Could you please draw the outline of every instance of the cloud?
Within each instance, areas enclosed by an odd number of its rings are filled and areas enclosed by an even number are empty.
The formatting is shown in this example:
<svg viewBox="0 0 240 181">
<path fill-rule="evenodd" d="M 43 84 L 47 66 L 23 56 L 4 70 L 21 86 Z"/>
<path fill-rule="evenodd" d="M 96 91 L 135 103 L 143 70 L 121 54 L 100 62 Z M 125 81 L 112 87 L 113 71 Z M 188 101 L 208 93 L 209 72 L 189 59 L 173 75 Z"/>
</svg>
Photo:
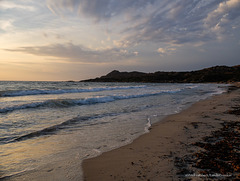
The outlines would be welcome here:
<svg viewBox="0 0 240 181">
<path fill-rule="evenodd" d="M 239 8 L 240 0 L 230 0 L 226 1 L 220 0 L 200 0 L 196 1 L 188 0 L 181 1 L 169 0 L 147 0 L 149 1 L 143 0 L 92 0 L 47 0 L 48 7 L 55 12 L 62 13 L 67 10 L 76 11 L 80 17 L 92 19 L 95 22 L 101 23 L 103 21 L 113 22 L 117 21 L 120 22 L 117 27 L 110 27 L 108 28 L 113 29 L 122 37 L 119 39 L 114 41 L 115 46 L 125 48 L 130 46 L 134 46 L 146 42 L 176 44 L 181 45 L 181 44 L 205 42 L 217 39 L 219 35 L 210 28 L 226 27 L 230 25 L 232 20 L 239 20 L 240 10 Z"/>
<path fill-rule="evenodd" d="M 13 24 L 13 20 L 0 20 L 0 30 L 7 31 L 11 30 L 13 27 L 12 22 Z"/>
<path fill-rule="evenodd" d="M 176 50 L 177 49 L 173 47 L 169 47 L 161 48 L 161 47 L 157 49 L 157 52 L 161 55 L 163 55 L 170 54 Z"/>
<path fill-rule="evenodd" d="M 203 42 L 211 40 L 216 37 L 206 29 L 203 25 L 203 21 L 207 14 L 212 4 L 207 4 L 202 7 L 198 5 L 198 2 L 189 0 L 183 1 L 171 1 L 167 4 L 158 4 L 155 6 L 160 8 L 150 12 L 148 16 L 146 16 L 144 21 L 138 20 L 141 23 L 130 25 L 127 30 L 128 34 L 122 41 L 126 40 L 130 42 L 134 45 L 143 42 L 148 41 L 156 43 L 182 44 L 191 43 L 198 43 L 199 41 Z"/>
<path fill-rule="evenodd" d="M 206 26 L 212 30 L 217 32 L 222 31 L 227 28 L 229 23 L 230 25 L 230 21 L 232 21 L 240 17 L 240 1 L 238 0 L 230 0 L 222 2 L 217 6 L 217 8 L 210 12 L 204 20 Z"/>
<path fill-rule="evenodd" d="M 27 5 L 23 5 L 12 2 L 2 0 L 1 2 L 0 0 L 0 9 L 6 10 L 9 9 L 20 9 L 30 11 L 35 11 L 35 8 L 32 6 Z"/>
<path fill-rule="evenodd" d="M 159 48 L 157 51 L 162 54 L 166 53 L 166 50 L 163 48 Z"/>
<path fill-rule="evenodd" d="M 101 63 L 114 61 L 118 61 L 136 56 L 139 53 L 133 52 L 131 52 L 125 49 L 120 49 L 116 48 L 99 50 L 94 50 L 86 48 L 80 45 L 75 45 L 71 43 L 67 43 L 69 44 L 56 44 L 44 46 L 28 47 L 21 47 L 17 49 L 4 49 L 7 51 L 11 51 L 22 52 L 40 56 L 49 56 L 66 60 L 70 62 L 75 62 L 94 63 Z"/>
<path fill-rule="evenodd" d="M 66 9 L 72 11 L 76 11 L 81 15 L 92 18 L 96 21 L 107 20 L 111 19 L 111 18 L 126 12 L 133 9 L 141 9 L 149 4 L 153 4 L 156 0 L 121 0 L 122 1 L 116 0 L 90 0 L 92 1 L 86 0 L 47 0 L 47 5 L 49 9 L 58 14 L 60 13 L 64 13 Z"/>
<path fill-rule="evenodd" d="M 108 62 L 112 60 L 121 60 L 138 55 L 142 55 L 146 51 L 157 54 L 156 51 L 160 54 L 166 55 L 175 51 L 168 47 L 180 47 L 187 44 L 194 45 L 202 45 L 207 42 L 215 40 L 223 35 L 228 35 L 239 30 L 240 22 L 240 13 L 239 0 L 186 0 L 182 1 L 168 0 L 46 0 L 46 4 L 30 0 L 24 2 L 16 1 L 0 1 L 0 10 L 4 9 L 2 17 L 0 17 L 0 29 L 9 33 L 12 27 L 15 32 L 27 32 L 39 34 L 46 39 L 35 39 L 34 45 L 22 47 L 11 51 L 19 51 L 36 55 L 58 57 L 69 61 L 90 62 Z M 51 13 L 44 5 L 46 5 L 53 12 L 58 15 L 75 16 L 61 19 Z M 91 49 L 84 47 L 93 45 L 91 47 L 103 46 L 112 48 L 98 49 Z M 42 46 L 37 46 L 44 42 L 50 45 Z M 61 44 L 64 42 L 75 42 L 72 44 Z M 27 9 L 26 13 L 21 11 Z M 35 8 L 36 12 L 31 12 Z M 24 41 L 24 46 L 28 43 Z M 57 37 L 53 36 L 58 33 Z M 106 34 L 103 33 L 106 29 Z M 8 17 L 9 21 L 6 21 Z"/>
</svg>

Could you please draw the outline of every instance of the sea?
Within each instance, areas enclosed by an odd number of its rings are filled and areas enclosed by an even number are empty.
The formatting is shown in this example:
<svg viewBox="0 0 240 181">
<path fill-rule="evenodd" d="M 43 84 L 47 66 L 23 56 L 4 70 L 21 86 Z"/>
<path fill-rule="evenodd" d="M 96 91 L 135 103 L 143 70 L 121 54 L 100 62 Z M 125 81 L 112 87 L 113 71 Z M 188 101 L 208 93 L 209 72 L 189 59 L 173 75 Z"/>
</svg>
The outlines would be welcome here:
<svg viewBox="0 0 240 181">
<path fill-rule="evenodd" d="M 96 156 L 102 153 L 122 146 L 128 144 L 141 135 L 149 132 L 151 125 L 161 120 L 166 116 L 177 113 L 198 101 L 226 91 L 228 85 L 224 84 L 184 84 L 170 83 L 166 84 L 160 83 L 112 83 L 68 82 L 6 81 L 0 81 L 0 179 L 24 173 L 42 168 L 50 164 L 58 163 L 59 169 L 68 159 L 80 163 L 85 159 Z M 68 165 L 75 165 L 72 162 Z"/>
</svg>

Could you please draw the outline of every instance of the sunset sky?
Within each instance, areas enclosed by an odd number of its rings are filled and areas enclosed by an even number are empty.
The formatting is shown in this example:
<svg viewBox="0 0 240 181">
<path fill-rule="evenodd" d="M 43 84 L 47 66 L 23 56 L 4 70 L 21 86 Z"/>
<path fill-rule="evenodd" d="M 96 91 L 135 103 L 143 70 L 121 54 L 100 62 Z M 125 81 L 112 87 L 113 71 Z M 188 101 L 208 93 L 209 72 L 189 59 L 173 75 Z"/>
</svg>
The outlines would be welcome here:
<svg viewBox="0 0 240 181">
<path fill-rule="evenodd" d="M 145 72 L 166 71 L 184 71 L 195 70 L 217 65 L 225 65 L 230 66 L 240 64 L 240 0 L 42 0 L 0 0 L 0 80 L 80 80 L 103 75 L 115 69 L 122 71 L 141 71 Z"/>
</svg>

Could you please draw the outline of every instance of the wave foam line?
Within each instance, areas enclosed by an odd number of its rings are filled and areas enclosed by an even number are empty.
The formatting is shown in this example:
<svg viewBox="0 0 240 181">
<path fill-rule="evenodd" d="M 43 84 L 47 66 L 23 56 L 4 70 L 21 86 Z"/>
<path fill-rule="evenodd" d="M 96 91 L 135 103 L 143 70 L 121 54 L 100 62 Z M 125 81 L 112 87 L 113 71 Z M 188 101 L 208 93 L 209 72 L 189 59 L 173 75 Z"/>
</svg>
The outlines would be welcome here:
<svg viewBox="0 0 240 181">
<path fill-rule="evenodd" d="M 45 105 L 47 103 L 45 102 L 37 102 L 33 103 L 27 104 L 12 106 L 12 107 L 1 108 L 0 110 L 0 113 L 5 113 L 17 110 L 32 108 L 37 108 Z"/>
<path fill-rule="evenodd" d="M 74 125 L 74 127 L 76 127 L 75 125 L 81 123 L 85 123 L 83 122 L 90 120 L 100 118 L 107 116 L 111 116 L 116 114 L 112 114 L 110 113 L 108 114 L 103 114 L 90 116 L 78 117 L 68 120 L 59 124 L 54 125 L 46 128 L 23 135 L 17 137 L 7 138 L 3 138 L 6 140 L 3 140 L 5 144 L 8 143 L 10 143 L 22 141 L 37 137 L 43 136 L 52 135 L 59 131 L 67 128 Z M 89 125 L 102 124 L 106 124 L 101 122 L 100 123 L 96 123 L 88 124 L 89 127 Z M 84 126 L 84 124 L 83 125 L 80 126 Z"/>
<path fill-rule="evenodd" d="M 10 91 L 4 92 L 0 94 L 0 97 L 11 97 L 22 96 L 35 95 L 52 94 L 57 94 L 74 93 L 92 92 L 108 91 L 109 90 L 116 90 L 133 89 L 144 88 L 147 86 L 120 86 L 116 87 L 101 87 L 97 88 L 79 89 L 67 89 L 49 90 L 26 90 Z"/>
<path fill-rule="evenodd" d="M 4 108 L 0 109 L 0 113 L 5 113 L 17 110 L 32 108 L 47 107 L 55 108 L 62 107 L 67 107 L 79 105 L 86 105 L 111 102 L 118 100 L 128 99 L 145 97 L 157 95 L 165 93 L 175 93 L 180 91 L 180 89 L 176 90 L 166 90 L 158 92 L 144 94 L 130 95 L 109 96 L 105 96 L 93 97 L 81 99 L 75 100 L 77 99 L 61 99 L 49 100 L 42 102 L 37 102 L 9 107 Z"/>
<path fill-rule="evenodd" d="M 151 126 L 151 122 L 150 118 L 146 119 L 149 121 L 147 122 L 145 127 L 144 130 L 145 133 L 149 133 L 149 130 Z"/>
</svg>

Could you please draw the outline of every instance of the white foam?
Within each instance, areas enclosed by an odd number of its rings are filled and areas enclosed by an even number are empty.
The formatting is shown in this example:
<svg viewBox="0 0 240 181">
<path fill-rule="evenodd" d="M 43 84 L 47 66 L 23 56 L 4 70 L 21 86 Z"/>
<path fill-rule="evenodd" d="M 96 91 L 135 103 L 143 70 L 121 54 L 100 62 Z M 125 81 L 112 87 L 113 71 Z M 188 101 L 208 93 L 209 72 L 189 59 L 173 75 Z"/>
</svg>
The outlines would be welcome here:
<svg viewBox="0 0 240 181">
<path fill-rule="evenodd" d="M 106 96 L 102 96 L 90 97 L 82 99 L 57 99 L 40 102 L 29 103 L 21 105 L 17 105 L 10 107 L 1 108 L 0 111 L 0 113 L 3 113 L 12 111 L 16 110 L 32 108 L 36 108 L 45 106 L 50 107 L 67 107 L 77 105 L 86 105 L 111 102 L 118 100 L 128 99 L 145 97 L 157 95 L 164 93 L 175 93 L 181 90 L 163 90 L 161 91 L 148 93 L 129 95 L 118 95 Z"/>
<path fill-rule="evenodd" d="M 94 149 L 92 150 L 98 154 L 100 154 L 102 152 L 98 149 Z"/>
<path fill-rule="evenodd" d="M 34 103 L 25 104 L 21 105 L 18 105 L 10 107 L 7 107 L 0 109 L 0 113 L 4 113 L 16 110 L 18 110 L 30 108 L 36 108 L 44 105 L 45 104 L 47 103 L 43 102 L 36 102 Z"/>
<path fill-rule="evenodd" d="M 48 90 L 42 90 L 38 89 L 34 90 L 28 90 L 10 91 L 6 92 L 1 94 L 2 97 L 6 97 L 11 96 L 9 97 L 18 96 L 36 95 L 47 94 L 57 94 L 74 93 L 91 92 L 96 92 L 112 90 L 116 90 L 133 89 L 144 88 L 147 86 L 117 86 L 115 87 L 99 87 L 95 88 L 79 89 L 66 89 Z"/>
<path fill-rule="evenodd" d="M 149 132 L 149 128 L 151 127 L 151 122 L 150 118 L 147 119 L 148 121 L 145 126 L 144 128 L 144 132 L 147 133 Z"/>
</svg>

